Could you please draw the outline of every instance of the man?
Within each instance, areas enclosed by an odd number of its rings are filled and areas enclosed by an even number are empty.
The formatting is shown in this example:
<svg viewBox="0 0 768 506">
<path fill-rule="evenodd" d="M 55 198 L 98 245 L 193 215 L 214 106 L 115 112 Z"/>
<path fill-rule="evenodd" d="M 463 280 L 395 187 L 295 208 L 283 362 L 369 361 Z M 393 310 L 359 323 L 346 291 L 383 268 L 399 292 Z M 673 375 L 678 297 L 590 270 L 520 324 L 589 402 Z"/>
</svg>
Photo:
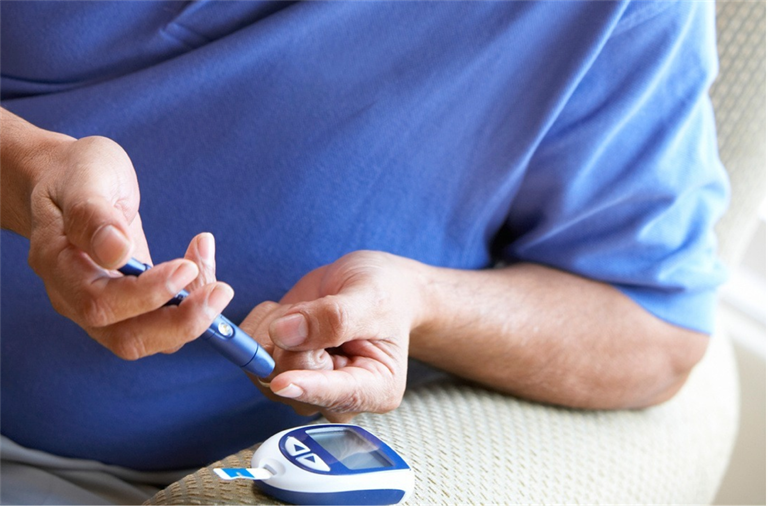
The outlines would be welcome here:
<svg viewBox="0 0 768 506">
<path fill-rule="evenodd" d="M 195 467 L 242 448 L 318 412 L 337 422 L 363 411 L 383 412 L 396 408 L 404 393 L 408 356 L 500 391 L 543 402 L 602 409 L 647 407 L 672 397 L 705 350 L 721 268 L 715 258 L 712 225 L 724 208 L 728 184 L 717 159 L 712 112 L 706 93 L 716 71 L 712 5 L 696 3 L 223 3 L 3 3 L 3 65 L 2 212 L 3 238 L 2 434 L 15 444 L 72 459 L 86 459 L 146 472 Z M 197 338 L 223 310 L 275 356 L 277 372 L 255 388 L 248 377 Z M 131 256 L 159 263 L 140 278 L 122 278 L 113 272 Z M 192 293 L 178 308 L 162 305 L 184 286 Z"/>
</svg>

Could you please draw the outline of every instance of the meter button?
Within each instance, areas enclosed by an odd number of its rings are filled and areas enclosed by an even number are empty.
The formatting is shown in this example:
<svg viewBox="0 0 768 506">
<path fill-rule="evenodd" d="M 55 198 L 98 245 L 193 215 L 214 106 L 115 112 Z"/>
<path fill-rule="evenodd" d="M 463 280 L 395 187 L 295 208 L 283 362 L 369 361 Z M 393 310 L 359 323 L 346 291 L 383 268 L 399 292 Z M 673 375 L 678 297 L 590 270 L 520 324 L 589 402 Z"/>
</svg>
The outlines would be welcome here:
<svg viewBox="0 0 768 506">
<path fill-rule="evenodd" d="M 312 469 L 320 471 L 330 471 L 329 466 L 321 459 L 317 455 L 313 454 L 304 455 L 297 458 L 296 460 L 302 464 Z"/>
<path fill-rule="evenodd" d="M 304 453 L 309 452 L 309 448 L 295 438 L 293 437 L 288 437 L 285 442 L 285 446 L 286 450 L 290 456 L 296 456 Z"/>
</svg>

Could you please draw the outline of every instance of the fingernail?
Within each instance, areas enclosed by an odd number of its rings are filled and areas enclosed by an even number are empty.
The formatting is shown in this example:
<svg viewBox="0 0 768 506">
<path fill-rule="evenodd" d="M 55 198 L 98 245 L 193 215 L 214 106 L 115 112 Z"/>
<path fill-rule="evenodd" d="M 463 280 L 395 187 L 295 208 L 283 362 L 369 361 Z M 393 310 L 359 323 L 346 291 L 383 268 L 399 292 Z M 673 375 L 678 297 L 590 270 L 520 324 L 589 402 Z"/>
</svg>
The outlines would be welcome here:
<svg viewBox="0 0 768 506">
<path fill-rule="evenodd" d="M 209 233 L 202 233 L 199 238 L 197 245 L 199 254 L 202 261 L 204 263 L 208 266 L 213 266 L 215 261 L 215 243 L 214 236 Z"/>
<path fill-rule="evenodd" d="M 207 297 L 204 310 L 210 318 L 214 318 L 220 314 L 226 306 L 232 299 L 234 295 L 234 291 L 230 286 L 223 283 L 218 283 Z"/>
<path fill-rule="evenodd" d="M 181 263 L 171 275 L 167 282 L 167 287 L 170 293 L 177 294 L 196 278 L 198 273 L 198 268 L 194 263 L 186 261 Z"/>
<path fill-rule="evenodd" d="M 303 390 L 299 387 L 293 384 L 289 384 L 288 386 L 278 391 L 274 392 L 278 396 L 289 398 L 295 398 L 300 396 L 303 394 Z"/>
<path fill-rule="evenodd" d="M 290 347 L 298 346 L 305 341 L 308 336 L 308 327 L 306 319 L 303 314 L 295 314 L 282 317 L 272 323 L 272 336 L 283 345 Z"/>
<path fill-rule="evenodd" d="M 114 267 L 129 254 L 131 244 L 129 239 L 113 225 L 104 225 L 93 236 L 91 244 L 95 260 L 104 267 Z"/>
</svg>

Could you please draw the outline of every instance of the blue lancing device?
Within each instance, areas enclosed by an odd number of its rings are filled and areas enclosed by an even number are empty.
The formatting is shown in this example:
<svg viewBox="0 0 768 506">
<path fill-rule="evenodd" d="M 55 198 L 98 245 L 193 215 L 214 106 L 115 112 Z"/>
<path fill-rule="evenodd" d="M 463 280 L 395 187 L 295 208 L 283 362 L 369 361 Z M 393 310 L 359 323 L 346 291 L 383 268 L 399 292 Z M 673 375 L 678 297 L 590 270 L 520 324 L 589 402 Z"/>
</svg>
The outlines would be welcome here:
<svg viewBox="0 0 768 506">
<path fill-rule="evenodd" d="M 226 358 L 246 371 L 259 377 L 266 377 L 273 372 L 275 364 L 271 356 L 249 335 L 222 315 L 219 315 L 201 337 L 215 348 Z M 138 276 L 152 267 L 131 257 L 127 264 L 117 270 L 123 274 L 129 276 Z M 190 294 L 183 289 L 165 305 L 178 305 Z"/>
</svg>

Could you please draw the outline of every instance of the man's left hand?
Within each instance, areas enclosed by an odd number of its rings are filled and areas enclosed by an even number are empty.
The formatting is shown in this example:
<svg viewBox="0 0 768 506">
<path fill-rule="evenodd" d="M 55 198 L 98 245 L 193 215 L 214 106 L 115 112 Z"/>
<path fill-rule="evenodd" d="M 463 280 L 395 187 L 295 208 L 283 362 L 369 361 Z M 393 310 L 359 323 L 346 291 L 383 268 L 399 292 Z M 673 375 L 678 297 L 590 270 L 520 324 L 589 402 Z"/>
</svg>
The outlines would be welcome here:
<svg viewBox="0 0 768 506">
<path fill-rule="evenodd" d="M 418 281 L 418 262 L 382 252 L 358 251 L 347 255 L 306 275 L 277 303 L 265 302 L 256 307 L 242 323 L 242 328 L 260 342 L 276 361 L 276 368 L 268 388 L 253 377 L 254 382 L 271 398 L 289 402 L 300 414 L 308 415 L 319 412 L 332 422 L 344 422 L 361 412 L 385 413 L 399 406 L 405 390 L 410 331 L 421 322 L 422 302 Z"/>
</svg>

